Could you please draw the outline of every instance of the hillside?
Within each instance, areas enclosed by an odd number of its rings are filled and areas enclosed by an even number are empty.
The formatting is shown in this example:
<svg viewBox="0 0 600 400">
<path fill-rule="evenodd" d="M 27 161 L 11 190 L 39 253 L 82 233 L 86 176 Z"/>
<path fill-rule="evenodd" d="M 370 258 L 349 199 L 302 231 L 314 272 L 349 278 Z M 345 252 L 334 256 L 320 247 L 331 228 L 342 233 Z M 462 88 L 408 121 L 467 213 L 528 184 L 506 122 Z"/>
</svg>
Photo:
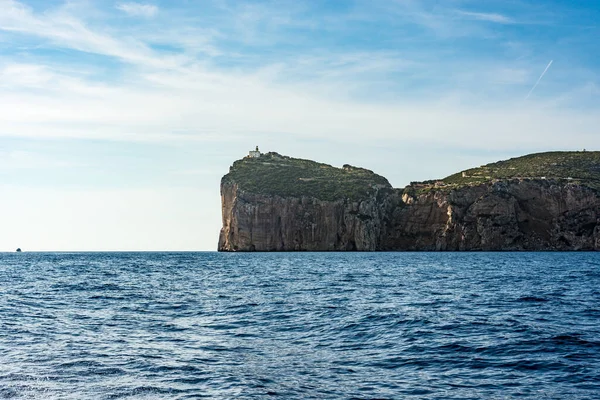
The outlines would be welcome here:
<svg viewBox="0 0 600 400">
<path fill-rule="evenodd" d="M 255 194 L 274 195 L 282 197 L 297 197 L 308 196 L 327 201 L 333 201 L 341 199 L 361 200 L 367 197 L 378 189 L 392 188 L 387 179 L 374 173 L 369 170 L 346 165 L 342 168 L 337 168 L 330 165 L 302 159 L 292 158 L 271 152 L 256 158 L 247 157 L 234 162 L 228 174 L 222 178 L 222 183 L 236 183 L 241 189 Z"/>
<path fill-rule="evenodd" d="M 533 179 L 564 180 L 583 185 L 596 189 L 600 189 L 600 152 L 580 151 L 578 152 L 553 152 L 537 153 L 488 164 L 480 167 L 470 169 L 451 175 L 441 181 L 452 187 L 458 187 L 476 184 L 501 179 Z"/>
<path fill-rule="evenodd" d="M 368 170 L 347 165 L 341 168 L 306 160 L 292 158 L 273 153 L 236 161 L 222 181 L 221 189 L 223 225 L 220 233 L 218 249 L 222 251 L 348 251 L 399 250 L 422 251 L 547 251 L 600 250 L 600 152 L 550 152 L 524 156 L 469 169 L 440 180 L 413 183 L 402 191 L 392 189 L 386 179 Z"/>
</svg>

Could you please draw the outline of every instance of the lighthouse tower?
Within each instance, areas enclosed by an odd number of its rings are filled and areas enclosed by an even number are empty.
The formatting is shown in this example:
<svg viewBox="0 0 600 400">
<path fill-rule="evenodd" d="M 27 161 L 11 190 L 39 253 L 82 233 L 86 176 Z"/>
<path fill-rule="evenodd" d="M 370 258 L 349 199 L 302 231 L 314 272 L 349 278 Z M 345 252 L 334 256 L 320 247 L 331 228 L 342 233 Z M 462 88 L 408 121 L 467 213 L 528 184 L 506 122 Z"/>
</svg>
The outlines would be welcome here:
<svg viewBox="0 0 600 400">
<path fill-rule="evenodd" d="M 261 156 L 261 151 L 260 153 L 259 148 L 257 145 L 254 151 L 250 151 L 248 157 L 253 158 L 257 158 Z"/>
</svg>

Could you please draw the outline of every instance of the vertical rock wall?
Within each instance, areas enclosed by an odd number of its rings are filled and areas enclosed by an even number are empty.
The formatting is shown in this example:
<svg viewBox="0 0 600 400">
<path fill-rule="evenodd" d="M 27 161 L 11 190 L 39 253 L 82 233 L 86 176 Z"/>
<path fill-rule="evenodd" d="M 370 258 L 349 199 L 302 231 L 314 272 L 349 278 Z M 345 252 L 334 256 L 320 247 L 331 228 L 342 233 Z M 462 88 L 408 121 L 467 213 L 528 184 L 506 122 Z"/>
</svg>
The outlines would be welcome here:
<svg viewBox="0 0 600 400">
<path fill-rule="evenodd" d="M 587 187 L 551 180 L 509 180 L 472 186 L 446 192 L 433 189 L 424 194 L 403 196 L 407 206 L 397 211 L 393 219 L 393 231 L 383 240 L 385 250 L 485 250 L 492 251 L 515 250 L 595 250 L 599 248 L 600 230 L 600 199 L 595 191 Z"/>
<path fill-rule="evenodd" d="M 289 197 L 269 196 L 244 192 L 234 183 L 224 183 L 221 188 L 223 219 L 223 225 L 219 241 L 219 250 L 224 251 L 344 251 L 348 250 L 373 251 L 381 248 L 381 241 L 386 202 L 376 193 L 368 199 L 353 202 L 348 200 L 326 201 L 307 196 L 299 197 Z"/>
<path fill-rule="evenodd" d="M 262 195 L 245 192 L 235 183 L 225 183 L 221 186 L 223 223 L 218 246 L 220 251 L 340 251 L 407 250 L 424 251 L 505 250 L 597 250 L 600 246 L 600 202 L 597 193 L 588 187 L 550 180 L 509 180 L 482 184 L 449 191 L 439 190 L 433 187 L 426 191 L 417 192 L 408 187 L 403 192 L 386 188 L 379 190 L 369 198 L 354 202 L 348 200 L 324 201 L 308 196 L 298 197 L 285 197 Z"/>
</svg>

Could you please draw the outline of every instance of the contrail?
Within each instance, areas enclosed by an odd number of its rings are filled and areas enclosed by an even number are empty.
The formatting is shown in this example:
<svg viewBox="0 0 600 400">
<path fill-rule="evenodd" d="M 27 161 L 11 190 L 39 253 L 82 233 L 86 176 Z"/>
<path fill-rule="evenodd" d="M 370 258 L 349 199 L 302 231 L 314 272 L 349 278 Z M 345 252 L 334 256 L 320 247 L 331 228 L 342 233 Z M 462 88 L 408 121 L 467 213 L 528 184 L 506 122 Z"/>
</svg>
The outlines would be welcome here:
<svg viewBox="0 0 600 400">
<path fill-rule="evenodd" d="M 540 76 L 535 84 L 531 89 L 525 98 L 526 101 L 530 96 L 539 83 L 546 73 L 552 64 L 553 62 L 553 60 L 551 60 L 548 64 L 545 69 Z"/>
</svg>

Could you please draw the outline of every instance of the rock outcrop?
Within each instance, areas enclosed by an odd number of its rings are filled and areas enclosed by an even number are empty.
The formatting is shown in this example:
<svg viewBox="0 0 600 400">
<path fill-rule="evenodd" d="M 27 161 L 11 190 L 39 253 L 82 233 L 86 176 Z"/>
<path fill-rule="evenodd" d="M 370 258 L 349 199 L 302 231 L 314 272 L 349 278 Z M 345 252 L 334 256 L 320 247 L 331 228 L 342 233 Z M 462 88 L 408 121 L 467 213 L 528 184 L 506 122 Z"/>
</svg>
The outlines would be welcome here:
<svg viewBox="0 0 600 400">
<path fill-rule="evenodd" d="M 364 169 L 347 165 L 340 169 L 306 160 L 299 160 L 270 153 L 258 159 L 248 159 L 237 161 L 222 181 L 221 187 L 223 222 L 219 243 L 219 251 L 343 251 L 349 250 L 372 251 L 383 248 L 381 241 L 386 235 L 386 215 L 391 213 L 399 197 L 386 179 Z"/>
<path fill-rule="evenodd" d="M 600 248 L 600 198 L 595 190 L 581 185 L 553 180 L 529 179 L 513 179 L 475 185 L 449 191 L 435 190 L 419 194 L 405 194 L 406 207 L 398 208 L 393 215 L 392 229 L 382 241 L 381 250 L 471 250 L 505 251 L 516 250 L 595 250 Z"/>
<path fill-rule="evenodd" d="M 332 201 L 325 201 L 310 196 L 294 197 L 284 197 L 264 195 L 245 192 L 236 184 L 227 183 L 222 186 L 222 195 L 224 208 L 223 227 L 219 246 L 220 250 L 271 251 L 323 251 L 358 250 L 373 251 L 381 248 L 383 211 L 376 195 L 360 201 L 350 201 L 343 199 Z"/>
<path fill-rule="evenodd" d="M 594 173 L 600 170 L 599 154 L 589 151 L 582 165 L 581 153 L 544 153 L 522 163 L 529 156 L 481 167 L 437 181 L 412 184 L 403 189 L 393 189 L 385 179 L 367 170 L 348 166 L 341 169 L 305 160 L 299 160 L 270 153 L 257 159 L 237 161 L 221 183 L 223 221 L 218 250 L 223 251 L 365 251 L 388 250 L 441 251 L 595 250 L 600 249 L 600 199 Z M 562 163 L 538 161 L 549 154 L 574 155 L 577 167 L 567 168 L 571 159 L 558 158 Z M 517 176 L 524 166 L 548 176 Z M 563 175 L 569 173 L 568 177 L 552 175 L 559 166 Z"/>
</svg>

